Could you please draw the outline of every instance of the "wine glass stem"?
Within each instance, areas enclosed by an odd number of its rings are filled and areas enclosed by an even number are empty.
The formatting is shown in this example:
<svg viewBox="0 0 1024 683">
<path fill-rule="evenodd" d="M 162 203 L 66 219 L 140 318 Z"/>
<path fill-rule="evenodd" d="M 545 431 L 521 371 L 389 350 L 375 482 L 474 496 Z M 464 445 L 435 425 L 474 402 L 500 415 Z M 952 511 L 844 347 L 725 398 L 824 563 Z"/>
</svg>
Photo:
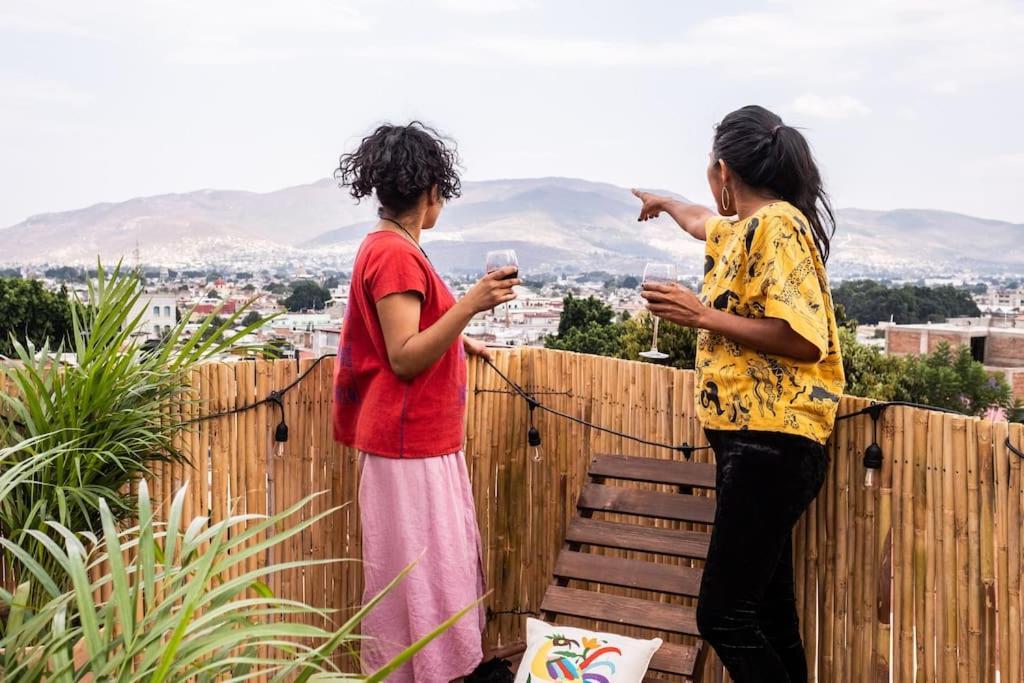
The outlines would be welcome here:
<svg viewBox="0 0 1024 683">
<path fill-rule="evenodd" d="M 659 323 L 660 319 L 658 317 L 654 317 L 653 322 L 653 329 L 651 351 L 657 351 L 657 340 L 659 327 Z"/>
<path fill-rule="evenodd" d="M 506 328 L 509 328 L 511 323 L 510 318 L 510 304 L 506 303 L 505 306 L 505 320 Z"/>
</svg>

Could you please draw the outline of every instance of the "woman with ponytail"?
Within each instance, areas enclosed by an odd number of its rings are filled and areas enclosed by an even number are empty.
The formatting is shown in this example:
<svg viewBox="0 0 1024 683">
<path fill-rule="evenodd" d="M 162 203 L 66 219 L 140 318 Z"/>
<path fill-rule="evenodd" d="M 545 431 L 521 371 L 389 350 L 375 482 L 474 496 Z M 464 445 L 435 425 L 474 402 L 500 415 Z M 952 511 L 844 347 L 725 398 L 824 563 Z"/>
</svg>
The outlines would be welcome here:
<svg viewBox="0 0 1024 683">
<path fill-rule="evenodd" d="M 765 681 L 803 683 L 808 676 L 795 605 L 791 534 L 793 527 L 821 487 L 829 460 L 824 445 L 831 433 L 845 380 L 833 307 L 825 266 L 836 222 L 817 167 L 804 135 L 761 106 L 747 106 L 728 114 L 716 128 L 707 176 L 718 211 L 634 189 L 642 204 L 639 220 L 644 221 L 666 212 L 691 236 L 706 241 L 704 279 L 700 296 L 678 285 L 646 285 L 643 295 L 653 316 L 699 329 L 696 368 L 697 410 L 717 460 L 716 516 L 697 607 L 697 625 L 703 637 L 713 647 L 736 683 Z"/>
</svg>

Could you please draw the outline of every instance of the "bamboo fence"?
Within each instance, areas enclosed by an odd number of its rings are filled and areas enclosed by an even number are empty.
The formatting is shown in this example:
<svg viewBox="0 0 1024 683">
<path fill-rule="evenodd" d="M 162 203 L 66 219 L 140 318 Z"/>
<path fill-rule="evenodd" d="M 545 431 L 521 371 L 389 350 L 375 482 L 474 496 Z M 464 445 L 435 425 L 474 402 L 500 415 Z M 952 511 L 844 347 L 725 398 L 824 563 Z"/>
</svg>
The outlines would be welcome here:
<svg viewBox="0 0 1024 683">
<path fill-rule="evenodd" d="M 862 456 L 873 435 L 870 416 L 840 421 L 828 447 L 831 463 L 823 489 L 794 531 L 797 602 L 813 681 L 1024 681 L 1021 580 L 1024 509 L 1022 462 L 1004 443 L 1024 447 L 1023 427 L 903 407 L 889 407 L 878 423 L 878 439 L 885 457 L 877 486 L 865 488 Z M 490 590 L 486 642 L 495 646 L 523 639 L 525 614 L 536 611 L 547 585 L 592 454 L 613 452 L 661 458 L 681 458 L 677 451 L 637 444 L 537 410 L 533 418 L 544 440 L 538 453 L 527 444 L 528 408 L 484 363 L 472 362 L 469 368 L 466 449 L 483 543 L 485 572 Z M 359 455 L 331 440 L 332 359 L 326 359 L 282 399 L 290 438 L 281 445 L 272 440 L 280 413 L 273 404 L 203 422 L 181 437 L 192 464 L 160 466 L 150 484 L 155 499 L 167 501 L 184 482 L 190 483 L 185 517 L 280 510 L 310 493 L 324 492 L 302 516 L 340 505 L 343 509 L 296 536 L 273 556 L 250 557 L 248 569 L 269 561 L 361 557 L 357 501 Z M 601 425 L 663 443 L 705 445 L 694 411 L 693 373 L 654 365 L 538 349 L 498 353 L 495 364 L 546 405 Z M 193 374 L 192 392 L 199 401 L 188 417 L 242 407 L 293 381 L 311 363 L 281 360 L 205 364 Z M 361 603 L 361 571 L 357 561 L 273 574 L 268 584 L 278 595 L 349 613 Z M 841 401 L 840 414 L 864 407 L 869 401 L 848 397 Z M 712 461 L 712 452 L 696 451 L 696 460 Z"/>
</svg>

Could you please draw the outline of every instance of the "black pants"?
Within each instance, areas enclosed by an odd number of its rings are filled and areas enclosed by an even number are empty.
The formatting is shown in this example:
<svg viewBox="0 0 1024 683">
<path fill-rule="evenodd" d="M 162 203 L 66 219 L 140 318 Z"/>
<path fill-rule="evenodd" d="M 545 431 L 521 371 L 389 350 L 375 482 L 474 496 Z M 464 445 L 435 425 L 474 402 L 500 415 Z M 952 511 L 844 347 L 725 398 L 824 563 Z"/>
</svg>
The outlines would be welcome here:
<svg viewBox="0 0 1024 683">
<path fill-rule="evenodd" d="M 715 522 L 702 580 L 697 611 L 697 624 L 702 637 L 712 646 L 736 683 L 764 682 L 781 683 L 805 683 L 808 676 L 795 602 L 792 554 L 792 530 L 802 513 L 817 494 L 824 480 L 828 459 L 824 446 L 806 438 L 773 432 L 706 430 L 717 460 Z"/>
</svg>

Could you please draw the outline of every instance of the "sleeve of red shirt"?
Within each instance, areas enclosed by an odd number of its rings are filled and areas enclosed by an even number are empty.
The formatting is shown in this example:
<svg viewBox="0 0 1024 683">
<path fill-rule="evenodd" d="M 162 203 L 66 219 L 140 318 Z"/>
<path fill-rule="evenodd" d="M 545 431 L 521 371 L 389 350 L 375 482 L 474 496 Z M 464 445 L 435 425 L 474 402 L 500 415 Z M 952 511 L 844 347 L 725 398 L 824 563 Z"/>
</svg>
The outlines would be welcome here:
<svg viewBox="0 0 1024 683">
<path fill-rule="evenodd" d="M 388 239 L 379 241 L 368 255 L 364 273 L 365 284 L 372 299 L 375 303 L 392 294 L 408 292 L 414 292 L 424 299 L 427 289 L 427 274 L 419 257 L 407 246 L 395 240 Z"/>
</svg>

